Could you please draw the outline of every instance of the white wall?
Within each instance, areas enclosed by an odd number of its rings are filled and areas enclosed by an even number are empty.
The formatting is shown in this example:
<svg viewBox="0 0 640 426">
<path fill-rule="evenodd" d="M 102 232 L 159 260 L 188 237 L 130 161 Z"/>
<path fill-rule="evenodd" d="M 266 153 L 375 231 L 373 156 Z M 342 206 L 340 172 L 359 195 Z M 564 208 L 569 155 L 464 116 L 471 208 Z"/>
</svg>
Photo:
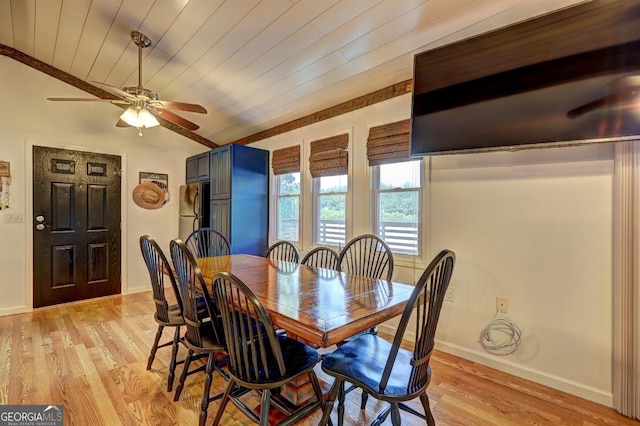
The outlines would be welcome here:
<svg viewBox="0 0 640 426">
<path fill-rule="evenodd" d="M 598 145 L 507 152 L 438 156 L 425 159 L 425 196 L 426 252 L 423 260 L 402 260 L 394 275 L 396 281 L 414 282 L 430 259 L 443 248 L 451 248 L 458 255 L 452 283 L 454 301 L 445 304 L 439 326 L 437 348 L 606 405 L 611 405 L 612 327 L 612 243 L 613 149 L 611 144 Z M 366 162 L 366 141 L 370 127 L 407 118 L 410 114 L 410 94 L 256 143 L 251 145 L 270 150 L 302 143 L 302 183 L 309 193 L 311 180 L 308 173 L 309 141 L 347 132 L 351 134 L 350 157 L 350 184 L 352 196 L 349 217 L 352 225 L 351 236 L 372 231 L 370 215 L 370 174 Z M 509 314 L 522 330 L 522 343 L 515 353 L 505 356 L 490 355 L 480 344 L 480 334 L 494 316 L 497 296 L 508 297 Z M 308 229 L 301 243 L 303 252 L 310 249 L 311 197 L 302 199 L 304 207 L 301 229 Z M 395 332 L 390 324 L 386 331 Z"/>
<path fill-rule="evenodd" d="M 0 316 L 30 310 L 32 306 L 31 271 L 32 206 L 31 147 L 37 145 L 92 151 L 122 156 L 122 290 L 124 294 L 148 289 L 148 276 L 138 247 L 138 237 L 143 234 L 153 235 L 166 250 L 170 240 L 178 234 L 178 186 L 184 182 L 186 157 L 209 149 L 162 127 L 146 129 L 140 138 L 134 128 L 121 129 L 114 126 L 122 109 L 108 103 L 70 102 L 50 102 L 45 97 L 93 97 L 88 94 L 4 56 L 0 58 L 0 161 L 10 161 L 12 180 L 10 209 L 0 211 Z M 143 210 L 131 201 L 131 192 L 137 183 L 139 171 L 167 173 L 169 177 L 169 190 L 172 197 L 168 204 L 157 210 Z M 24 215 L 24 223 L 4 223 L 4 217 L 7 213 Z"/>
</svg>

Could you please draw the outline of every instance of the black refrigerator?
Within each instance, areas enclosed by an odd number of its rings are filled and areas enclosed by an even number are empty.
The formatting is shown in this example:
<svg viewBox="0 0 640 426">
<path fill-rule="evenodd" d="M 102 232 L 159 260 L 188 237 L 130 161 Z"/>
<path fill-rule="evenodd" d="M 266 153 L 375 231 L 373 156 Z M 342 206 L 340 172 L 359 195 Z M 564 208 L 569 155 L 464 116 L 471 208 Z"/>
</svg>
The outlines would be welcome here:
<svg viewBox="0 0 640 426">
<path fill-rule="evenodd" d="M 193 183 L 180 186 L 179 205 L 179 231 L 178 236 L 182 241 L 186 241 L 187 237 L 196 229 L 209 226 L 210 214 L 210 186 L 209 182 L 201 182 L 197 183 Z"/>
</svg>

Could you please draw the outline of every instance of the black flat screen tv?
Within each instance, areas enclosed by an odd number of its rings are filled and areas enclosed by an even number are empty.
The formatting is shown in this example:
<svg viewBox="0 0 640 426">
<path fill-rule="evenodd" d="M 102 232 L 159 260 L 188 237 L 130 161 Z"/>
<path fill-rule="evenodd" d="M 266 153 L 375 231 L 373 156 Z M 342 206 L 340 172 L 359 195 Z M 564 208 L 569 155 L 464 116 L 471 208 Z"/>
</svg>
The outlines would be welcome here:
<svg viewBox="0 0 640 426">
<path fill-rule="evenodd" d="M 596 1 L 579 9 L 545 17 L 546 21 L 536 22 L 468 41 L 460 42 L 447 52 L 448 46 L 415 55 L 411 120 L 411 155 L 426 155 L 494 150 L 515 150 L 529 147 L 623 140 L 640 137 L 640 16 L 640 5 L 630 2 Z M 565 31 L 561 38 L 557 35 L 559 31 Z M 585 30 L 593 28 L 593 34 Z"/>
<path fill-rule="evenodd" d="M 506 149 L 512 150 L 538 144 L 600 142 L 640 135 L 640 41 L 638 41 L 523 67 L 413 96 L 412 108 L 411 154 L 428 154 Z"/>
</svg>

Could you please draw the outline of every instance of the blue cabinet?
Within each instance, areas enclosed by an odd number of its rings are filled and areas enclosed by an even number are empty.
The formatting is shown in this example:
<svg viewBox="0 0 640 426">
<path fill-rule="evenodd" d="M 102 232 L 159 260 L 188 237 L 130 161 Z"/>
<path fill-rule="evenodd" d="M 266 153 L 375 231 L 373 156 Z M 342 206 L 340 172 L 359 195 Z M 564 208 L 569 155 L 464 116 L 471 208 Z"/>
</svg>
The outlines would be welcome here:
<svg viewBox="0 0 640 426">
<path fill-rule="evenodd" d="M 210 226 L 221 231 L 227 235 L 230 241 L 233 254 L 250 254 L 263 256 L 268 248 L 268 206 L 269 184 L 269 151 L 240 145 L 231 144 L 220 147 L 209 152 L 210 190 L 211 206 L 210 213 Z"/>
<path fill-rule="evenodd" d="M 210 177 L 210 166 L 209 151 L 204 153 L 200 154 L 187 158 L 186 163 L 186 183 L 204 182 L 209 181 Z"/>
<path fill-rule="evenodd" d="M 232 150 L 236 151 L 233 144 L 227 146 L 223 146 L 210 152 L 210 168 L 213 172 L 211 176 L 211 199 L 229 199 L 231 196 L 231 180 L 232 174 L 231 170 L 232 164 Z"/>
</svg>

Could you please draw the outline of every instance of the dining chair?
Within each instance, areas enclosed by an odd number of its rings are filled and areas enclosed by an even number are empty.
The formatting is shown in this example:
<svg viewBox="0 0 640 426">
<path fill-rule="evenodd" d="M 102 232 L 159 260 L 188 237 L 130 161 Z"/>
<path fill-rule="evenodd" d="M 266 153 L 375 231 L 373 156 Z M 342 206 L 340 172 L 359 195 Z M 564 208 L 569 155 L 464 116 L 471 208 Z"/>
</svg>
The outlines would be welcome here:
<svg viewBox="0 0 640 426">
<path fill-rule="evenodd" d="M 298 249 L 291 243 L 287 241 L 278 241 L 269 247 L 265 257 L 269 258 L 274 261 L 279 260 L 291 262 L 295 263 L 299 263 L 300 257 Z"/>
<path fill-rule="evenodd" d="M 191 251 L 196 258 L 230 255 L 231 253 L 231 245 L 229 239 L 221 232 L 212 228 L 200 228 L 193 231 L 187 238 L 185 242 L 186 245 Z"/>
<path fill-rule="evenodd" d="M 392 343 L 374 334 L 364 334 L 347 343 L 325 357 L 322 362 L 322 371 L 336 379 L 330 390 L 320 425 L 327 425 L 337 396 L 338 402 L 338 426 L 343 425 L 344 409 L 345 382 L 351 383 L 376 399 L 390 403 L 389 407 L 379 414 L 371 425 L 380 426 L 391 413 L 392 425 L 401 425 L 400 409 L 411 413 L 426 421 L 429 426 L 435 425 L 426 391 L 431 377 L 430 358 L 434 348 L 434 338 L 442 306 L 455 264 L 455 253 L 449 250 L 443 250 L 431 261 L 418 281 L 404 310 Z M 413 351 L 400 348 L 413 315 L 415 326 L 415 343 Z M 424 411 L 424 415 L 403 403 L 417 397 L 420 398 Z"/>
<path fill-rule="evenodd" d="M 339 255 L 336 251 L 332 249 L 327 247 L 322 247 L 320 246 L 313 249 L 306 254 L 300 263 L 309 266 L 335 270 L 337 270 L 338 260 Z"/>
<path fill-rule="evenodd" d="M 209 396 L 214 371 L 218 372 L 220 376 L 228 380 L 228 376 L 220 366 L 226 362 L 226 356 L 223 331 L 217 305 L 211 298 L 202 274 L 193 254 L 181 240 L 173 240 L 170 244 L 171 255 L 176 273 L 178 287 L 183 303 L 183 314 L 186 326 L 183 342 L 188 352 L 174 397 L 174 402 L 179 400 L 187 376 L 203 370 L 202 366 L 189 371 L 192 360 L 207 357 L 205 372 L 204 388 L 200 406 L 199 425 L 204 425 L 207 419 L 209 403 L 222 395 L 211 397 Z M 197 307 L 199 291 L 203 294 L 207 309 L 206 314 L 202 314 Z"/>
<path fill-rule="evenodd" d="M 158 324 L 154 341 L 149 355 L 146 369 L 150 370 L 154 361 L 157 349 L 171 345 L 172 351 L 169 366 L 169 371 L 167 383 L 167 393 L 172 391 L 177 360 L 177 356 L 181 335 L 181 329 L 185 324 L 181 299 L 173 272 L 165 255 L 155 240 L 146 234 L 138 238 L 142 254 L 149 273 L 155 307 L 154 321 Z M 174 327 L 173 340 L 160 344 L 160 341 L 165 327 Z M 165 293 L 165 280 L 168 280 L 176 303 L 170 304 Z"/>
<path fill-rule="evenodd" d="M 394 268 L 394 261 L 392 252 L 390 248 L 380 237 L 370 234 L 365 234 L 354 238 L 348 242 L 340 252 L 338 260 L 338 266 L 339 270 L 347 273 L 381 279 L 391 280 Z"/>
<path fill-rule="evenodd" d="M 267 310 L 252 290 L 233 274 L 228 272 L 219 272 L 213 278 L 213 291 L 220 308 L 229 357 L 228 372 L 231 377 L 219 406 L 213 425 L 217 425 L 221 420 L 226 404 L 230 401 L 251 420 L 264 426 L 269 425 L 269 415 L 272 404 L 287 416 L 281 424 L 291 424 L 297 420 L 323 404 L 322 392 L 316 375 L 313 369 L 320 357 L 316 350 L 297 340 L 277 333 Z M 279 388 L 305 374 L 308 375 L 315 395 L 315 401 L 311 401 L 297 408 L 292 408 L 290 403 L 282 401 Z M 238 385 L 243 388 L 261 391 L 261 403 L 258 415 L 242 400 L 238 394 L 231 391 Z"/>
<path fill-rule="evenodd" d="M 340 253 L 338 259 L 338 270 L 351 274 L 373 278 L 391 280 L 393 275 L 394 265 L 393 253 L 388 245 L 378 236 L 371 234 L 364 234 L 349 240 Z M 372 327 L 338 343 L 338 347 L 361 334 L 368 333 L 373 334 L 377 334 L 377 327 Z M 361 397 L 361 409 L 365 409 L 368 397 L 365 391 Z M 353 391 L 354 387 L 350 387 L 347 392 Z"/>
</svg>

